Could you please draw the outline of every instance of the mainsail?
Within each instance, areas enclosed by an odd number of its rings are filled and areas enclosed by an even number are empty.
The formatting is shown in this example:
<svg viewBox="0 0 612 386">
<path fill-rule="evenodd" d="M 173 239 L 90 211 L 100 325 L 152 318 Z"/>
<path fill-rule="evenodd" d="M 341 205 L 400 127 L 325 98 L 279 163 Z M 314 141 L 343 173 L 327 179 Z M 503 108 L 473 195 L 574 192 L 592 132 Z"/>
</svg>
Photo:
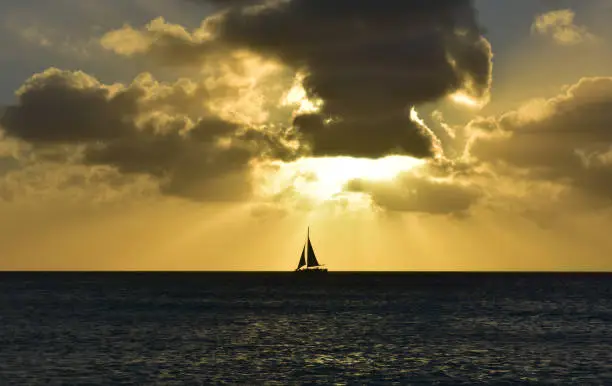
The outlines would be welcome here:
<svg viewBox="0 0 612 386">
<path fill-rule="evenodd" d="M 313 267 L 321 265 L 318 263 L 313 247 L 310 241 L 309 236 L 308 238 L 307 245 L 308 249 L 307 260 L 307 266 L 309 267 Z"/>
</svg>

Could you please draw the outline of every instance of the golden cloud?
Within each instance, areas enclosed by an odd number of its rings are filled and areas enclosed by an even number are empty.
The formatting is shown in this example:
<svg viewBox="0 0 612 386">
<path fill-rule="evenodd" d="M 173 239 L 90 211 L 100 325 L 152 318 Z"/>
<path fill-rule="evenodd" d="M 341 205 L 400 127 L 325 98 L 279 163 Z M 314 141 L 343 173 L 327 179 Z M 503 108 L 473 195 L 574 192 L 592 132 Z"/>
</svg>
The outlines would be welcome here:
<svg viewBox="0 0 612 386">
<path fill-rule="evenodd" d="M 561 45 L 575 45 L 587 42 L 592 42 L 597 40 L 596 36 L 590 33 L 586 27 L 576 25 L 574 22 L 575 16 L 575 12 L 570 9 L 562 9 L 553 11 L 543 14 L 537 16 L 532 26 L 532 33 L 549 36 L 557 43 Z"/>
<path fill-rule="evenodd" d="M 150 74 L 142 74 L 129 85 L 105 85 L 85 73 L 50 69 L 31 78 L 17 91 L 18 104 L 8 108 L 0 121 L 8 135 L 39 147 L 58 146 L 82 146 L 82 161 L 86 164 L 111 166 L 126 174 L 145 174 L 159 179 L 163 192 L 198 199 L 228 199 L 247 197 L 251 189 L 249 172 L 252 162 L 260 158 L 289 159 L 297 152 L 286 130 L 245 126 L 221 119 L 208 108 L 205 99 L 209 92 L 204 86 L 184 79 L 171 84 L 156 81 Z"/>
<path fill-rule="evenodd" d="M 588 194 L 608 198 L 612 198 L 612 169 L 607 161 L 611 147 L 612 137 L 612 78 L 606 77 L 582 78 L 557 96 L 546 100 L 539 99 L 528 103 L 514 111 L 498 116 L 471 122 L 467 127 L 478 127 L 489 135 L 474 134 L 477 138 L 470 142 L 470 152 L 476 159 L 498 165 L 508 165 L 526 170 L 523 177 L 561 182 Z"/>
</svg>

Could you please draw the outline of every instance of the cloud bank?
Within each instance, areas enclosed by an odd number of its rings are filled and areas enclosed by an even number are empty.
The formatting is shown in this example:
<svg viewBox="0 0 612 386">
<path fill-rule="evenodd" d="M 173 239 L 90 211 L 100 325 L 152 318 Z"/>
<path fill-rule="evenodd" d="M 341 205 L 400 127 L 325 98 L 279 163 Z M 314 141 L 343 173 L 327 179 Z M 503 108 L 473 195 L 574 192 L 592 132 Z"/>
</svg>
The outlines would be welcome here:
<svg viewBox="0 0 612 386">
<path fill-rule="evenodd" d="M 184 79 L 170 85 L 157 82 L 149 75 L 144 73 L 129 85 L 106 85 L 84 73 L 50 69 L 32 77 L 17 91 L 18 104 L 7 109 L 0 122 L 7 134 L 37 146 L 69 145 L 82 147 L 82 163 L 113 166 L 125 174 L 137 173 L 150 175 L 160 179 L 163 192 L 196 199 L 228 200 L 248 197 L 250 190 L 249 166 L 251 162 L 268 157 L 276 159 L 290 159 L 294 151 L 287 144 L 289 134 L 242 126 L 222 119 L 206 111 L 206 88 Z M 189 111 L 197 108 L 202 112 L 194 117 Z"/>
<path fill-rule="evenodd" d="M 383 8 L 375 1 L 348 1 L 293 0 L 289 1 L 246 1 L 213 2 L 224 6 L 221 12 L 204 20 L 201 27 L 191 31 L 160 19 L 154 20 L 141 31 L 129 26 L 108 33 L 102 39 L 103 46 L 119 54 L 130 56 L 142 55 L 163 64 L 177 66 L 202 65 L 235 50 L 247 50 L 278 60 L 296 71 L 302 71 L 306 74 L 303 83 L 309 98 L 323 100 L 323 107 L 319 113 L 295 117 L 295 126 L 310 144 L 314 155 L 340 155 L 378 157 L 393 153 L 401 153 L 421 157 L 433 156 L 432 143 L 409 118 L 407 109 L 411 106 L 439 99 L 462 88 L 474 98 L 486 98 L 491 82 L 491 47 L 482 34 L 471 2 L 462 0 L 430 1 L 388 1 Z"/>
<path fill-rule="evenodd" d="M 471 1 L 457 0 L 421 1 L 390 1 L 383 8 L 375 1 L 321 0 L 253 1 L 201 1 L 203 14 L 215 6 L 217 10 L 193 30 L 158 17 L 142 28 L 127 25 L 105 33 L 100 39 L 101 47 L 154 68 L 161 65 L 175 71 L 201 75 L 162 83 L 146 71 L 129 83 L 105 84 L 87 73 L 51 68 L 29 78 L 16 93 L 18 103 L 8 109 L 1 122 L 7 135 L 33 146 L 37 157 L 56 161 L 66 156 L 65 149 L 74 149 L 72 159 L 91 167 L 109 167 L 124 175 L 146 175 L 158 181 L 162 193 L 200 200 L 248 200 L 253 194 L 253 168 L 264 161 L 292 161 L 302 156 L 343 156 L 377 158 L 397 153 L 430 160 L 442 156 L 440 140 L 417 115 L 414 106 L 438 100 L 458 91 L 476 100 L 487 100 L 492 80 L 492 55 L 490 43 L 484 38 Z M 387 204 L 376 188 L 365 182 L 351 187 L 372 196 L 377 205 L 433 213 L 431 206 L 438 198 L 401 205 Z M 434 183 L 423 177 L 420 197 L 434 196 L 452 183 Z M 473 201 L 468 198 L 443 209 L 443 213 L 466 210 Z M 290 88 L 302 89 L 301 101 L 285 104 Z M 64 152 L 48 151 L 59 146 Z"/>
<path fill-rule="evenodd" d="M 609 201 L 612 197 L 612 97 L 612 77 L 594 77 L 582 79 L 557 96 L 549 99 L 537 99 L 526 103 L 518 109 L 499 116 L 476 120 L 467 125 L 475 139 L 469 153 L 478 160 L 494 164 L 498 167 L 511 167 L 524 171 L 522 178 L 559 183 L 588 195 L 593 199 Z"/>
</svg>

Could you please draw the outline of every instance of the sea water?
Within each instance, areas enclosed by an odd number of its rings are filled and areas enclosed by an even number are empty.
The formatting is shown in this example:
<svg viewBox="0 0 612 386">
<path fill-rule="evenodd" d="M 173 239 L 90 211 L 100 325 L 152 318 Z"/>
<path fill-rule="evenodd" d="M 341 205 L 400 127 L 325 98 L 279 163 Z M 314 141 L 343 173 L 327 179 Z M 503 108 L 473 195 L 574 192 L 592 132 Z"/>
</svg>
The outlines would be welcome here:
<svg viewBox="0 0 612 386">
<path fill-rule="evenodd" d="M 61 384 L 249 384 L 376 383 L 429 384 L 528 383 L 612 384 L 612 275 L 573 274 L 360 274 L 334 273 L 313 277 L 291 274 L 176 273 L 5 273 L 0 274 L 0 385 Z"/>
</svg>

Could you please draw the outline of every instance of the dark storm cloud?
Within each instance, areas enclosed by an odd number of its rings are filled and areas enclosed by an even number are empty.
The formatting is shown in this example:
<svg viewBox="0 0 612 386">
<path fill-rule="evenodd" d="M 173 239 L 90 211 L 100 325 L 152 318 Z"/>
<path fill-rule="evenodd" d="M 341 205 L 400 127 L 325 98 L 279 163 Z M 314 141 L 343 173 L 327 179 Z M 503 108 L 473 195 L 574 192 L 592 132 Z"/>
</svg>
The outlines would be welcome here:
<svg viewBox="0 0 612 386">
<path fill-rule="evenodd" d="M 552 99 L 533 102 L 516 111 L 472 123 L 470 127 L 482 129 L 488 134 L 476 140 L 471 148 L 471 154 L 478 159 L 493 163 L 510 165 L 528 170 L 531 177 L 571 183 L 575 187 L 612 199 L 612 78 L 600 78 L 583 78 L 576 84 L 568 88 L 566 92 Z"/>
<path fill-rule="evenodd" d="M 61 142 L 116 139 L 128 135 L 132 130 L 130 120 L 138 111 L 137 103 L 138 92 L 134 90 L 124 91 L 112 97 L 107 89 L 99 88 L 93 79 L 84 74 L 76 73 L 71 76 L 58 70 L 51 70 L 44 74 L 33 76 L 19 92 L 19 105 L 8 107 L 0 122 L 9 134 L 31 142 Z"/>
<path fill-rule="evenodd" d="M 324 117 L 318 114 L 309 114 L 296 117 L 293 123 L 297 130 L 303 134 L 305 139 L 313 145 L 313 154 L 319 156 L 334 156 L 349 155 L 357 157 L 376 157 L 394 153 L 407 153 L 413 156 L 421 158 L 432 156 L 431 140 L 411 125 L 415 124 L 407 120 L 404 114 L 378 118 L 368 117 L 347 119 L 337 123 L 324 124 Z"/>
<path fill-rule="evenodd" d="M 296 126 L 310 138 L 315 155 L 381 156 L 392 152 L 413 154 L 420 157 L 432 155 L 432 144 L 407 117 L 406 107 L 436 100 L 468 84 L 474 97 L 483 97 L 488 92 L 491 76 L 491 53 L 489 44 L 481 35 L 472 3 L 466 0 L 390 0 L 383 2 L 371 0 L 301 0 L 256 2 L 232 1 L 206 1 L 201 3 L 222 5 L 229 9 L 211 19 L 207 27 L 214 37 L 196 42 L 190 37 L 174 34 L 171 39 L 159 40 L 159 30 L 145 52 L 160 57 L 206 60 L 212 51 L 231 48 L 247 48 L 258 53 L 278 59 L 297 70 L 306 71 L 304 85 L 310 97 L 323 99 L 325 103 L 319 117 L 296 118 Z M 176 54 L 187 51 L 189 55 Z"/>
<path fill-rule="evenodd" d="M 173 85 L 174 89 L 157 92 L 152 82 L 136 82 L 129 86 L 108 88 L 86 74 L 52 69 L 33 77 L 18 91 L 18 104 L 9 108 L 0 123 L 9 135 L 42 147 L 53 145 L 85 145 L 84 162 L 91 164 L 102 164 L 114 166 L 123 173 L 142 173 L 159 177 L 163 192 L 198 199 L 221 199 L 242 198 L 250 192 L 249 162 L 258 157 L 289 158 L 292 152 L 282 145 L 282 132 L 276 136 L 262 131 L 244 130 L 237 125 L 212 116 L 203 116 L 194 121 L 172 108 L 187 105 L 190 100 L 179 81 Z M 174 113 L 163 116 L 146 114 L 157 113 L 161 102 L 150 96 L 161 95 L 165 109 Z M 200 99 L 201 93 L 196 90 L 191 97 Z M 218 144 L 221 139 L 228 141 L 225 145 Z"/>
</svg>

